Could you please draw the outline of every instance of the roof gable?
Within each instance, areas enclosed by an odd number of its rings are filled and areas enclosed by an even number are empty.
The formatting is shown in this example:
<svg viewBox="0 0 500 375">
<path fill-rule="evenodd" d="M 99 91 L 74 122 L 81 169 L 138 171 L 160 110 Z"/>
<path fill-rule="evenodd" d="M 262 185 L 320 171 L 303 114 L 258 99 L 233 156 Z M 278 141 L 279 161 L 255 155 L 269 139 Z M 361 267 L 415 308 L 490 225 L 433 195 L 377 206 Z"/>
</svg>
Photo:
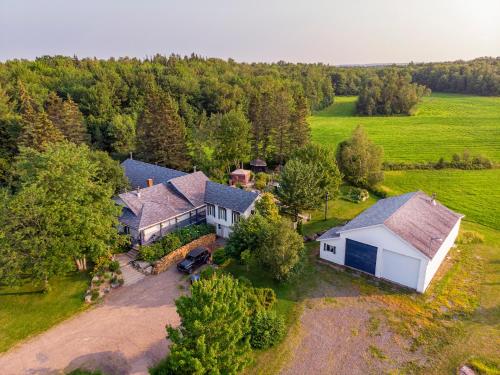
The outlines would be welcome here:
<svg viewBox="0 0 500 375">
<path fill-rule="evenodd" d="M 169 182 L 172 186 L 190 202 L 193 206 L 198 207 L 204 205 L 205 195 L 205 189 L 206 183 L 209 179 L 203 172 L 199 171 L 193 173 L 171 179 Z"/>
<path fill-rule="evenodd" d="M 206 183 L 205 196 L 205 202 L 208 203 L 218 205 L 242 213 L 248 209 L 257 198 L 259 194 L 255 192 L 251 192 L 213 182 L 208 180 Z"/>
<path fill-rule="evenodd" d="M 196 208 L 190 202 L 175 192 L 175 191 L 164 184 L 158 184 L 151 187 L 140 189 L 139 194 L 135 191 L 121 194 L 119 196 L 126 205 L 127 210 L 123 210 L 121 220 L 126 219 L 133 224 L 132 227 L 139 229 L 147 227 Z M 135 215 L 135 219 L 131 219 L 131 215 Z"/>
</svg>

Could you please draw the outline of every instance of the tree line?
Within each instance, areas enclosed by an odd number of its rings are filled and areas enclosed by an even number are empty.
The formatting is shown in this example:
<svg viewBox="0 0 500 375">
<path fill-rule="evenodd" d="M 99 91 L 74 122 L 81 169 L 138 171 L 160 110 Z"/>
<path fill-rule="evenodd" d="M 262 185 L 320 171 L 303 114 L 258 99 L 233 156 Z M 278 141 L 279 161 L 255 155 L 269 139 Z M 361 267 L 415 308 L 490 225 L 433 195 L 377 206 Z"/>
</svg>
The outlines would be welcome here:
<svg viewBox="0 0 500 375">
<path fill-rule="evenodd" d="M 320 109 L 332 104 L 334 94 L 327 66 L 320 64 L 251 64 L 237 63 L 232 60 L 206 59 L 194 55 L 187 57 L 158 55 L 144 60 L 126 58 L 105 60 L 72 58 L 59 56 L 39 58 L 33 61 L 13 60 L 0 64 L 0 149 L 1 165 L 5 166 L 23 145 L 29 144 L 36 147 L 62 135 L 66 139 L 87 143 L 93 148 L 109 152 L 116 158 L 121 159 L 136 151 L 150 161 L 169 166 L 185 169 L 195 165 L 202 169 L 224 170 L 233 165 L 258 157 L 277 163 L 282 162 L 292 149 L 308 142 L 309 128 L 306 119 L 310 110 Z M 238 144 L 244 146 L 242 152 L 234 153 L 235 131 L 240 132 Z M 148 155 L 144 148 L 155 150 L 155 155 Z M 24 128 L 29 123 L 34 124 L 29 131 Z M 236 130 L 226 125 L 234 122 Z"/>
</svg>

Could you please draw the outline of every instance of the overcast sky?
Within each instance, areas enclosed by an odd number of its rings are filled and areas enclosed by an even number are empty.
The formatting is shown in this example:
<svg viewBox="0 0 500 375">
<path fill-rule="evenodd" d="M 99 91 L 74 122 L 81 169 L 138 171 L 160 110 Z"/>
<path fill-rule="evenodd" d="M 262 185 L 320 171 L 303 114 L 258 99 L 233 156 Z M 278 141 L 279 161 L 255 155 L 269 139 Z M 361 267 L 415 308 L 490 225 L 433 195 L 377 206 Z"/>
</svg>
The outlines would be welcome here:
<svg viewBox="0 0 500 375">
<path fill-rule="evenodd" d="M 500 56 L 500 0 L 248 0 L 0 0 L 0 60 L 58 54 L 85 57 L 135 56 L 141 58 L 155 54 L 189 54 L 193 52 L 203 56 L 230 58 L 240 61 L 264 61 L 321 62 L 333 64 L 353 64 L 467 59 L 483 56 Z"/>
</svg>

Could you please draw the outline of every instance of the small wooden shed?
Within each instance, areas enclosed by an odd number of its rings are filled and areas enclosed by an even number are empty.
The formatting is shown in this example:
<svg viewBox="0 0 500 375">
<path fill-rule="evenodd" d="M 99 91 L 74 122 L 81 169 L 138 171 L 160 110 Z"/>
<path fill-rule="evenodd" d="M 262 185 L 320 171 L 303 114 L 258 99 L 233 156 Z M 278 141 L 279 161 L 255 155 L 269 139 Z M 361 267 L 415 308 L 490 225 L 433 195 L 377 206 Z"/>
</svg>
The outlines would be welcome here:
<svg viewBox="0 0 500 375">
<path fill-rule="evenodd" d="M 267 168 L 267 163 L 263 160 L 259 158 L 252 160 L 250 163 L 251 170 L 255 173 L 264 172 L 266 172 Z"/>
<path fill-rule="evenodd" d="M 230 173 L 230 185 L 234 186 L 235 185 L 239 184 L 245 186 L 249 184 L 251 176 L 251 171 L 249 170 L 241 169 L 237 169 Z"/>
</svg>

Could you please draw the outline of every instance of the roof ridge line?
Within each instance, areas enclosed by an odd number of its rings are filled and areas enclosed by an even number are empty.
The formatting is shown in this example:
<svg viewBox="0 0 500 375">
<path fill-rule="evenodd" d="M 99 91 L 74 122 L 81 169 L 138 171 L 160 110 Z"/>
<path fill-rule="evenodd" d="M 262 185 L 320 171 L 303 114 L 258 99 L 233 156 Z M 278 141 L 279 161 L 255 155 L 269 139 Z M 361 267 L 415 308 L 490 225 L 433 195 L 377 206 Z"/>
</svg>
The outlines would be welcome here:
<svg viewBox="0 0 500 375">
<path fill-rule="evenodd" d="M 410 201 L 420 192 L 422 192 L 421 190 L 417 190 L 419 191 L 404 193 L 407 194 L 412 194 L 412 196 L 401 205 L 388 216 L 382 223 L 385 227 L 387 221 L 401 209 Z"/>
</svg>

